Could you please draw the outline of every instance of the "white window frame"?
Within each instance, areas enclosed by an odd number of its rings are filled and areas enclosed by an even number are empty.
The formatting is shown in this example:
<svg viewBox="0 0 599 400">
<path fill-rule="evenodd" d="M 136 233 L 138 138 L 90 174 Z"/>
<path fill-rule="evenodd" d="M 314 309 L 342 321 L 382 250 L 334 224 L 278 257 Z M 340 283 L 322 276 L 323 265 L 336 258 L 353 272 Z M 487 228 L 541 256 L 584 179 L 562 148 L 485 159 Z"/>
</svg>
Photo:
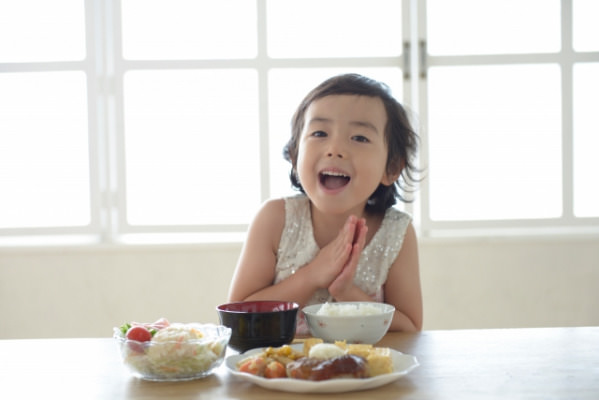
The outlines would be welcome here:
<svg viewBox="0 0 599 400">
<path fill-rule="evenodd" d="M 599 52 L 582 53 L 574 51 L 572 37 L 572 0 L 561 0 L 561 50 L 555 53 L 533 54 L 469 55 L 434 56 L 426 53 L 426 2 L 417 2 L 420 9 L 418 13 L 418 59 L 420 63 L 419 112 L 421 121 L 428 121 L 426 76 L 428 68 L 440 66 L 544 64 L 556 64 L 561 68 L 562 92 L 562 208 L 563 214 L 560 218 L 459 221 L 435 221 L 430 218 L 429 205 L 430 192 L 429 181 L 424 179 L 419 193 L 421 210 L 420 233 L 426 237 L 495 236 L 566 234 L 599 234 L 599 218 L 583 218 L 574 216 L 573 159 L 573 68 L 575 63 L 594 62 L 599 61 Z M 422 145 L 419 154 L 425 167 L 428 163 L 428 141 L 427 130 L 423 129 L 421 133 Z"/>
<path fill-rule="evenodd" d="M 35 242 L 45 244 L 64 239 L 71 243 L 85 242 L 102 243 L 148 241 L 157 233 L 163 241 L 165 233 L 171 235 L 173 241 L 188 240 L 212 241 L 217 240 L 240 240 L 248 225 L 134 226 L 127 223 L 125 195 L 123 89 L 123 77 L 126 71 L 137 69 L 187 69 L 250 68 L 258 71 L 259 93 L 260 150 L 261 154 L 260 176 L 261 196 L 263 201 L 270 197 L 269 156 L 268 71 L 272 68 L 363 67 L 401 67 L 404 75 L 404 103 L 417 114 L 419 121 L 427 121 L 426 69 L 433 66 L 535 63 L 556 63 L 562 68 L 563 98 L 562 154 L 563 158 L 563 216 L 559 219 L 488 221 L 434 221 L 430 219 L 427 200 L 430 190 L 425 178 L 415 194 L 416 201 L 405 208 L 414 215 L 415 223 L 422 237 L 533 234 L 557 233 L 568 234 L 596 234 L 599 230 L 599 218 L 578 218 L 573 215 L 573 190 L 571 177 L 573 173 L 572 113 L 572 68 L 575 62 L 599 62 L 599 53 L 575 53 L 572 48 L 572 0 L 562 0 L 562 51 L 554 54 L 528 54 L 488 56 L 432 56 L 425 53 L 426 34 L 425 1 L 403 0 L 403 55 L 396 57 L 298 59 L 271 59 L 266 54 L 266 0 L 256 0 L 258 21 L 258 56 L 254 59 L 212 60 L 174 60 L 134 61 L 121 58 L 120 0 L 85 0 L 87 57 L 83 61 L 0 64 L 0 72 L 49 71 L 76 70 L 84 72 L 87 76 L 89 117 L 91 222 L 88 226 L 74 227 L 0 229 L 0 243 L 28 243 L 35 238 L 43 238 Z M 428 140 L 426 130 L 421 130 L 420 164 L 425 167 L 428 161 Z"/>
</svg>

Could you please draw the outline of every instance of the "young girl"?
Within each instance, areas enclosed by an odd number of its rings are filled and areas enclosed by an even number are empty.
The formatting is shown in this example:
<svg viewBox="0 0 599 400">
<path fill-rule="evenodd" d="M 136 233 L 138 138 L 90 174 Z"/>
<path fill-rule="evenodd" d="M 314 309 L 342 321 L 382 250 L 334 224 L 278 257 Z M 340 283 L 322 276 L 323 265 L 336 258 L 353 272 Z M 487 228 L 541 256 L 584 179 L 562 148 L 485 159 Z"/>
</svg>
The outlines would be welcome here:
<svg viewBox="0 0 599 400">
<path fill-rule="evenodd" d="M 301 103 L 293 118 L 291 137 L 284 149 L 285 158 L 291 163 L 291 183 L 303 194 L 291 197 L 267 201 L 258 212 L 250 226 L 230 288 L 229 301 L 236 301 L 273 299 L 298 302 L 300 306 L 333 301 L 377 301 L 392 304 L 396 309 L 390 329 L 398 331 L 419 331 L 422 326 L 422 304 L 416 235 L 409 216 L 393 207 L 397 198 L 404 200 L 400 193 L 400 175 L 407 184 L 413 180 L 417 136 L 410 125 L 404 109 L 392 96 L 385 85 L 360 75 L 350 74 L 331 78 L 312 90 Z M 304 335 L 310 333 L 300 313 L 295 334 Z"/>
</svg>

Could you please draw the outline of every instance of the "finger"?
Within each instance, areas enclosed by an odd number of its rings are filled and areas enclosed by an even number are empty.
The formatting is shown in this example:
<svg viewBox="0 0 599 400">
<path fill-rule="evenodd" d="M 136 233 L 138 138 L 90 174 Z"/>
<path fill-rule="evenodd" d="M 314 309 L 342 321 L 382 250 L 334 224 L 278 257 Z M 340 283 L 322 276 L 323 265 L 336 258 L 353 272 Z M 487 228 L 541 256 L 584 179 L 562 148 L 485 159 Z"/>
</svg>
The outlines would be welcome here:
<svg viewBox="0 0 599 400">
<path fill-rule="evenodd" d="M 346 221 L 344 225 L 344 230 L 352 239 L 358 224 L 358 220 L 354 215 L 350 215 Z"/>
<path fill-rule="evenodd" d="M 355 237 L 357 225 L 357 219 L 355 216 L 351 215 L 346 221 L 340 232 L 336 239 L 341 247 L 345 248 L 346 243 L 352 245 Z"/>
<path fill-rule="evenodd" d="M 363 226 L 361 230 L 358 232 L 358 236 L 355 243 L 352 246 L 350 258 L 346 267 L 352 270 L 351 274 L 353 276 L 357 267 L 362 251 L 365 246 L 366 235 L 367 231 L 367 227 Z"/>
<path fill-rule="evenodd" d="M 363 248 L 364 248 L 367 229 L 368 228 L 364 227 L 360 230 L 358 238 L 355 244 L 353 244 L 351 249 L 351 253 L 342 273 L 350 274 L 352 278 L 356 271 Z"/>
<path fill-rule="evenodd" d="M 360 251 L 364 248 L 366 240 L 366 236 L 368 231 L 368 227 L 365 224 L 365 220 L 361 220 L 364 222 L 362 224 L 358 225 L 358 228 L 355 235 L 355 238 L 352 244 L 355 246 L 358 245 L 360 249 L 358 250 Z"/>
<path fill-rule="evenodd" d="M 355 244 L 359 242 L 359 241 L 362 237 L 362 235 L 365 241 L 365 235 L 367 231 L 367 227 L 365 218 L 360 218 L 360 219 L 356 221 L 355 229 L 353 238 L 352 239 L 352 244 Z"/>
<path fill-rule="evenodd" d="M 344 264 L 348 257 L 349 257 L 352 250 L 352 244 L 350 243 L 344 243 L 339 246 L 339 249 L 337 253 L 336 261 L 342 264 Z"/>
</svg>

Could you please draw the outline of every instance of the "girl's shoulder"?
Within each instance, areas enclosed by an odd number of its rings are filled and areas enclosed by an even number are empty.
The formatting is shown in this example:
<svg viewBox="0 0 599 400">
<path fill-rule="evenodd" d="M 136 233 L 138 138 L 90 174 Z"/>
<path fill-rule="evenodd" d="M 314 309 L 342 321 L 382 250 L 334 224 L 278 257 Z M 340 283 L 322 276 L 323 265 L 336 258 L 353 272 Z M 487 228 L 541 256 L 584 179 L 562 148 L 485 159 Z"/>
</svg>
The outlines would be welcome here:
<svg viewBox="0 0 599 400">
<path fill-rule="evenodd" d="M 270 199 L 264 202 L 261 208 L 259 213 L 263 213 L 284 218 L 286 213 L 291 212 L 298 210 L 309 209 L 309 202 L 308 198 L 304 195 L 297 195 L 295 196 L 283 197 Z"/>
<path fill-rule="evenodd" d="M 410 214 L 393 207 L 386 210 L 383 220 L 377 232 L 377 236 L 384 238 L 394 238 L 399 237 L 403 238 L 408 228 L 412 222 L 412 218 Z"/>
<path fill-rule="evenodd" d="M 285 204 L 285 209 L 287 213 L 293 214 L 298 213 L 302 214 L 310 210 L 310 204 L 309 200 L 307 196 L 302 194 L 299 194 L 294 196 L 284 197 L 283 200 Z"/>
<path fill-rule="evenodd" d="M 285 210 L 285 203 L 284 199 L 280 198 L 270 199 L 264 202 L 260 208 L 255 218 L 255 222 L 263 223 L 268 222 L 272 223 L 276 221 L 284 222 Z"/>
<path fill-rule="evenodd" d="M 259 225 L 269 227 L 267 228 L 274 232 L 281 232 L 285 226 L 287 220 L 303 215 L 307 210 L 309 213 L 309 203 L 307 197 L 302 195 L 285 197 L 269 199 L 263 203 L 255 218 L 254 223 Z"/>
<path fill-rule="evenodd" d="M 398 209 L 394 207 L 391 207 L 386 210 L 384 217 L 384 219 L 394 221 L 400 221 L 404 224 L 409 223 L 412 221 L 412 216 L 408 213 Z"/>
<path fill-rule="evenodd" d="M 273 198 L 264 202 L 254 220 L 252 232 L 253 236 L 257 236 L 271 243 L 272 249 L 276 252 L 279 248 L 282 242 L 286 242 L 288 236 L 298 230 L 292 225 L 298 221 L 310 221 L 310 218 L 301 218 L 306 209 L 309 213 L 309 203 L 300 196 L 293 196 L 291 197 Z"/>
<path fill-rule="evenodd" d="M 283 199 L 271 199 L 264 202 L 258 210 L 249 227 L 248 233 L 246 241 L 246 246 L 256 249 L 269 247 L 270 251 L 276 252 L 285 224 L 285 208 Z"/>
</svg>

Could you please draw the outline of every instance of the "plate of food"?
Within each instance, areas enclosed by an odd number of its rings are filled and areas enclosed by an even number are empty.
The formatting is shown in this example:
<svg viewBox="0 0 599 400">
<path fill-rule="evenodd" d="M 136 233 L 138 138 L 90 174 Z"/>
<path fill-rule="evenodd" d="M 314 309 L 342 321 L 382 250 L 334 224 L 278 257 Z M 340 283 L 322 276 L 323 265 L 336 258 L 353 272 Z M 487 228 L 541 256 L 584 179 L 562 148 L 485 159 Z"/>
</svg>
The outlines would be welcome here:
<svg viewBox="0 0 599 400">
<path fill-rule="evenodd" d="M 388 348 L 362 344 L 348 344 L 344 342 L 324 343 L 319 339 L 309 339 L 302 343 L 273 347 L 253 349 L 241 354 L 229 356 L 225 361 L 226 367 L 232 375 L 265 388 L 280 391 L 302 393 L 336 393 L 372 389 L 392 382 L 406 375 L 419 366 L 417 359 L 413 356 Z"/>
</svg>

